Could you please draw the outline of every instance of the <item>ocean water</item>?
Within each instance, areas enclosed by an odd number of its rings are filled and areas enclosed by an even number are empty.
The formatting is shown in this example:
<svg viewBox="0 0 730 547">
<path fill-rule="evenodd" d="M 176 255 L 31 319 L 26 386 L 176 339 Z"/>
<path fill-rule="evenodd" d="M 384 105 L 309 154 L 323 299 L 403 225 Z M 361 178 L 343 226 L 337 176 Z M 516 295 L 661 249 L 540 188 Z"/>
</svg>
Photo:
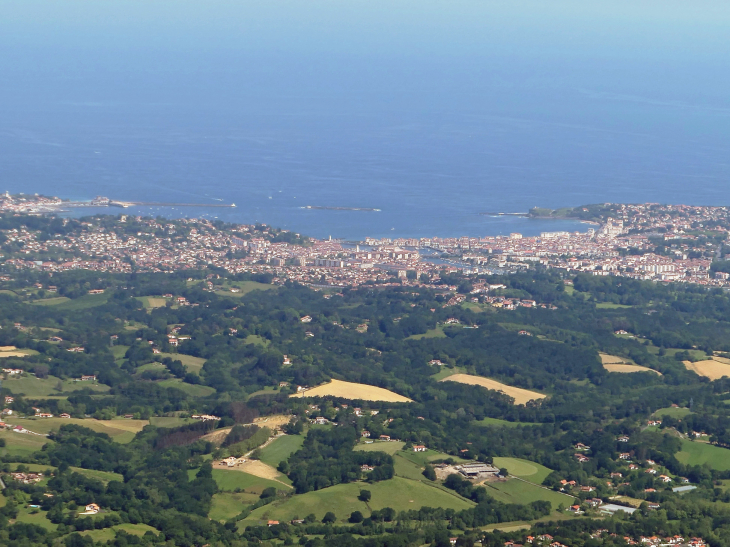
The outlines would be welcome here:
<svg viewBox="0 0 730 547">
<path fill-rule="evenodd" d="M 700 14 L 684 3 L 648 2 L 647 12 L 626 2 L 620 15 L 606 2 L 583 10 L 580 3 L 558 2 L 555 14 L 536 2 L 430 4 L 418 12 L 392 8 L 396 4 L 354 2 L 351 9 L 320 1 L 309 11 L 296 3 L 284 2 L 288 9 L 222 1 L 209 13 L 185 1 L 169 25 L 166 14 L 149 15 L 140 1 L 96 6 L 97 13 L 58 11 L 52 31 L 38 21 L 32 10 L 16 6 L 11 18 L 0 21 L 0 89 L 0 191 L 52 194 L 77 200 L 102 195 L 121 200 L 210 204 L 235 203 L 237 208 L 132 208 L 128 213 L 169 216 L 202 216 L 238 222 L 262 222 L 315 236 L 348 238 L 488 235 L 588 229 L 581 223 L 484 216 L 485 211 L 523 212 L 534 206 L 558 207 L 600 202 L 659 202 L 730 205 L 730 73 L 727 69 L 729 42 L 724 35 L 730 16 L 726 5 L 709 3 L 713 10 Z M 379 208 L 378 212 L 303 209 L 307 206 Z M 55 2 L 38 2 L 53 12 Z"/>
</svg>

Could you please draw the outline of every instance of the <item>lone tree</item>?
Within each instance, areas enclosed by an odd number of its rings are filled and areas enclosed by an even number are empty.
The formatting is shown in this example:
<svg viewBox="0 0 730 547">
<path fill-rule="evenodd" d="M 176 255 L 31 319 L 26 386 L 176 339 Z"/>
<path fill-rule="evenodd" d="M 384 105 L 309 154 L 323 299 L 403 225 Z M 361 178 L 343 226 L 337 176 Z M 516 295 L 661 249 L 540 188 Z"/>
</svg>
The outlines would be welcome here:
<svg viewBox="0 0 730 547">
<path fill-rule="evenodd" d="M 349 522 L 352 523 L 359 523 L 363 521 L 364 519 L 363 514 L 359 511 L 356 511 L 352 512 L 349 518 Z"/>
<path fill-rule="evenodd" d="M 330 524 L 335 522 L 336 521 L 336 517 L 334 513 L 332 512 L 327 512 L 324 516 L 322 520 L 323 524 Z"/>
<path fill-rule="evenodd" d="M 367 503 L 371 498 L 371 492 L 368 490 L 363 490 L 365 489 L 361 490 L 360 491 L 358 498 L 361 501 Z"/>
<path fill-rule="evenodd" d="M 423 476 L 432 481 L 435 481 L 437 477 L 434 468 L 430 465 L 426 465 L 426 466 L 423 472 Z"/>
<path fill-rule="evenodd" d="M 499 473 L 502 477 L 507 477 L 509 474 L 507 468 L 500 468 Z"/>
</svg>

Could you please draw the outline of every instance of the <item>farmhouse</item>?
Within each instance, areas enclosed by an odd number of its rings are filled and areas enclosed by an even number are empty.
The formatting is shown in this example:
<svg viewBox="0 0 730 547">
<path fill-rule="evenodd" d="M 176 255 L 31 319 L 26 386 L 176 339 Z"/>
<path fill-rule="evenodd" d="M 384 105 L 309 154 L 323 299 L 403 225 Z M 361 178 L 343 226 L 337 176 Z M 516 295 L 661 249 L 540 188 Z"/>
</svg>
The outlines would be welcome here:
<svg viewBox="0 0 730 547">
<path fill-rule="evenodd" d="M 482 463 L 474 463 L 472 464 L 465 464 L 456 466 L 455 468 L 460 474 L 469 479 L 481 479 L 499 474 L 499 469 L 491 465 Z"/>
<path fill-rule="evenodd" d="M 423 452 L 427 451 L 427 450 L 426 446 L 422 445 L 414 445 L 411 449 L 415 452 Z"/>
</svg>

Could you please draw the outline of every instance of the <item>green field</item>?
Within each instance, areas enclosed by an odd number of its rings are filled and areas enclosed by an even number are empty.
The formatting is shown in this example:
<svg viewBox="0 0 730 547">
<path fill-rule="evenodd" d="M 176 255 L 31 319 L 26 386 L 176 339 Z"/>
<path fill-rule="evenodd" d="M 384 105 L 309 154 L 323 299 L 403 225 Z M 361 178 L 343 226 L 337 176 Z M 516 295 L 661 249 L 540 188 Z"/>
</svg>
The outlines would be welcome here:
<svg viewBox="0 0 730 547">
<path fill-rule="evenodd" d="M 111 346 L 111 350 L 113 357 L 114 355 L 115 360 L 123 359 L 126 353 L 126 352 L 129 348 L 129 346 L 121 345 L 116 345 L 112 347 Z"/>
<path fill-rule="evenodd" d="M 104 542 L 113 541 L 116 536 L 116 531 L 123 531 L 131 535 L 140 536 L 143 536 L 148 530 L 156 535 L 160 533 L 154 528 L 145 524 L 138 524 L 124 523 L 105 529 L 83 531 L 78 533 L 84 536 L 88 536 L 96 542 Z"/>
<path fill-rule="evenodd" d="M 162 297 L 142 296 L 144 297 L 134 297 L 141 302 L 145 308 L 150 310 L 156 308 L 165 307 L 165 306 L 169 300 Z"/>
<path fill-rule="evenodd" d="M 526 481 L 513 478 L 503 482 L 485 483 L 488 492 L 494 499 L 507 503 L 527 504 L 531 502 L 541 500 L 550 501 L 554 510 L 561 504 L 568 506 L 573 503 L 574 497 L 547 489 Z"/>
<path fill-rule="evenodd" d="M 423 475 L 424 466 L 415 463 L 405 458 L 399 454 L 394 455 L 394 467 L 396 476 L 414 480 L 429 482 Z"/>
<path fill-rule="evenodd" d="M 49 531 L 55 530 L 57 526 L 49 521 L 46 517 L 47 512 L 42 510 L 29 508 L 29 507 L 20 505 L 18 508 L 18 515 L 16 521 L 28 524 L 34 524 L 44 528 Z"/>
<path fill-rule="evenodd" d="M 165 428 L 178 427 L 195 421 L 190 418 L 182 418 L 175 416 L 164 416 L 162 417 L 151 417 L 149 421 L 151 425 L 158 427 L 163 427 Z"/>
<path fill-rule="evenodd" d="M 0 430 L 0 439 L 6 440 L 6 446 L 0 449 L 0 455 L 17 455 L 26 456 L 41 449 L 44 444 L 51 442 L 46 437 L 24 434 L 16 433 L 6 430 Z"/>
<path fill-rule="evenodd" d="M 523 459 L 503 457 L 494 457 L 494 465 L 499 468 L 507 468 L 508 472 L 512 475 L 537 484 L 541 484 L 544 480 L 552 471 L 552 470 L 535 462 Z"/>
<path fill-rule="evenodd" d="M 399 455 L 408 460 L 421 466 L 425 466 L 427 462 L 444 459 L 444 460 L 450 458 L 457 462 L 464 462 L 465 460 L 459 457 L 429 449 L 424 452 L 403 451 Z"/>
<path fill-rule="evenodd" d="M 248 335 L 244 340 L 244 344 L 251 344 L 258 345 L 264 347 L 268 347 L 270 341 L 258 335 Z"/>
<path fill-rule="evenodd" d="M 57 297 L 40 300 L 33 303 L 36 305 L 54 306 L 58 309 L 72 311 L 86 309 L 102 305 L 106 303 L 111 296 L 111 293 L 105 293 L 103 294 L 87 294 L 75 299 L 71 299 L 64 297 Z"/>
<path fill-rule="evenodd" d="M 694 441 L 682 440 L 682 450 L 675 454 L 676 459 L 687 465 L 707 465 L 713 469 L 720 471 L 725 471 L 730 470 L 730 450 L 705 443 Z"/>
<path fill-rule="evenodd" d="M 400 441 L 375 441 L 370 444 L 366 444 L 362 441 L 354 447 L 354 450 L 365 451 L 378 451 L 387 453 L 392 455 L 402 450 L 406 442 Z"/>
<path fill-rule="evenodd" d="M 188 372 L 199 374 L 206 360 L 206 359 L 179 353 L 165 353 L 163 352 L 158 355 L 163 358 L 168 357 L 174 360 L 179 360 L 186 367 Z"/>
<path fill-rule="evenodd" d="M 667 408 L 659 409 L 652 414 L 659 417 L 665 416 L 669 416 L 673 418 L 681 418 L 689 414 L 691 414 L 691 410 L 687 408 L 678 408 L 671 407 Z"/>
<path fill-rule="evenodd" d="M 300 435 L 285 435 L 279 437 L 261 450 L 261 455 L 260 460 L 269 465 L 276 468 L 280 462 L 286 460 L 289 456 L 300 448 L 304 441 L 304 437 Z"/>
<path fill-rule="evenodd" d="M 425 333 L 421 334 L 412 335 L 406 338 L 406 340 L 418 340 L 426 338 L 445 338 L 446 336 L 442 327 L 441 326 L 429 330 Z"/>
<path fill-rule="evenodd" d="M 61 393 L 55 389 L 61 379 L 52 376 L 42 379 L 37 378 L 33 376 L 25 376 L 20 378 L 13 378 L 3 381 L 3 387 L 9 389 L 12 393 L 18 395 L 23 393 L 25 397 L 32 398 L 36 397 L 41 398 L 51 396 L 57 396 Z M 75 382 L 72 380 L 64 380 L 61 387 L 63 392 L 77 391 L 86 388 L 100 392 L 104 392 L 110 389 L 108 386 L 94 382 Z"/>
<path fill-rule="evenodd" d="M 216 494 L 213 496 L 211 509 L 209 513 L 210 518 L 217 521 L 226 521 L 238 515 L 247 507 L 259 500 L 259 496 L 252 493 L 241 493 L 225 492 Z"/>
<path fill-rule="evenodd" d="M 440 381 L 448 377 L 458 373 L 464 373 L 465 371 L 462 367 L 456 367 L 439 366 L 435 367 L 439 370 L 430 377 L 435 381 Z"/>
<path fill-rule="evenodd" d="M 184 382 L 178 378 L 163 380 L 158 382 L 159 385 L 165 387 L 172 387 L 182 391 L 193 397 L 206 397 L 216 392 L 215 389 L 208 386 L 189 384 Z"/>
<path fill-rule="evenodd" d="M 372 510 L 378 510 L 389 506 L 397 511 L 403 510 L 418 509 L 424 506 L 450 508 L 459 510 L 471 507 L 472 503 L 458 496 L 422 482 L 397 477 L 389 480 L 370 484 L 360 482 L 356 483 L 341 484 L 320 490 L 294 496 L 257 509 L 243 522 L 248 524 L 252 522 L 272 519 L 287 521 L 296 518 L 303 518 L 312 512 L 320 520 L 328 510 L 334 512 L 339 521 L 346 520 L 352 512 L 357 510 L 368 516 Z M 372 497 L 368 505 L 357 499 L 360 489 L 366 489 L 372 492 Z"/>
<path fill-rule="evenodd" d="M 538 423 L 522 422 L 510 422 L 510 421 L 493 418 L 484 418 L 484 419 L 474 422 L 478 425 L 487 426 L 495 426 L 514 427 L 527 426 L 542 425 Z"/>
<path fill-rule="evenodd" d="M 53 430 L 56 430 L 65 424 L 74 424 L 83 426 L 98 432 L 106 433 L 114 440 L 121 443 L 129 443 L 134 437 L 143 427 L 149 423 L 147 420 L 118 419 L 110 420 L 98 420 L 90 418 L 86 419 L 66 418 L 53 418 L 34 418 L 16 419 L 9 422 L 15 425 L 21 425 L 27 429 L 37 433 L 46 434 Z M 33 437 L 32 435 L 25 435 L 14 433 L 11 435 Z"/>
<path fill-rule="evenodd" d="M 617 304 L 606 302 L 596 303 L 596 308 L 599 309 L 622 309 L 631 308 L 634 306 Z"/>
<path fill-rule="evenodd" d="M 213 469 L 212 475 L 221 491 L 228 492 L 239 490 L 260 495 L 266 487 L 273 487 L 280 491 L 289 492 L 292 490 L 279 482 L 262 478 L 237 470 Z M 190 479 L 194 479 L 198 469 L 187 471 Z"/>
</svg>

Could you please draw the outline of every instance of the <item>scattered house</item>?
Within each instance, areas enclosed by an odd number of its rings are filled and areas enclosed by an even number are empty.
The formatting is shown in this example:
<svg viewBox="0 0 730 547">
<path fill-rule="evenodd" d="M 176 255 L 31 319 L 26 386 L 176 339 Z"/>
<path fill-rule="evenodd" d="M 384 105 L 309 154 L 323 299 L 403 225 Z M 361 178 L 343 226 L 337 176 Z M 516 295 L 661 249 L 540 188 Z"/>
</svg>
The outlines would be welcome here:
<svg viewBox="0 0 730 547">
<path fill-rule="evenodd" d="M 67 351 L 69 352 L 82 353 L 86 350 L 85 349 L 84 347 L 75 347 L 71 348 L 68 348 Z"/>
<path fill-rule="evenodd" d="M 580 463 L 584 463 L 590 461 L 590 458 L 589 458 L 582 454 L 577 453 L 573 455 L 577 460 Z"/>
<path fill-rule="evenodd" d="M 579 490 L 582 492 L 591 492 L 595 491 L 595 487 L 591 486 L 580 486 Z"/>
<path fill-rule="evenodd" d="M 629 442 L 629 437 L 625 435 L 624 435 L 617 437 L 617 442 L 620 442 L 625 443 Z"/>
<path fill-rule="evenodd" d="M 25 372 L 21 369 L 3 368 L 2 371 L 7 374 L 12 375 L 19 375 Z"/>
<path fill-rule="evenodd" d="M 88 294 L 102 294 L 104 293 L 104 289 L 93 289 L 88 291 Z"/>
<path fill-rule="evenodd" d="M 448 318 L 445 322 L 445 324 L 450 325 L 456 324 L 460 324 L 460 321 L 456 318 L 450 317 L 452 318 Z"/>
<path fill-rule="evenodd" d="M 434 359 L 430 361 L 429 360 L 428 364 L 434 366 L 443 366 L 444 364 L 444 363 L 437 359 Z"/>
<path fill-rule="evenodd" d="M 268 526 L 270 527 L 272 526 L 279 525 L 279 521 L 273 520 L 269 520 L 268 522 Z"/>
<path fill-rule="evenodd" d="M 192 415 L 191 418 L 194 419 L 204 421 L 218 421 L 222 418 L 212 415 Z"/>
<path fill-rule="evenodd" d="M 314 337 L 314 334 L 312 332 L 308 331 L 305 334 L 306 337 Z"/>
<path fill-rule="evenodd" d="M 603 502 L 600 498 L 594 498 L 586 500 L 588 504 L 592 506 L 592 507 L 596 507 L 600 506 Z"/>
<path fill-rule="evenodd" d="M 584 512 L 580 509 L 580 505 L 572 505 L 566 510 L 568 511 L 575 514 L 581 514 Z"/>
<path fill-rule="evenodd" d="M 519 332 L 518 330 L 518 335 L 525 336 L 532 336 L 532 333 L 528 331 L 524 330 L 520 330 Z"/>
<path fill-rule="evenodd" d="M 662 482 L 667 483 L 673 482 L 671 481 L 674 480 L 670 477 L 666 475 L 660 475 L 659 478 Z"/>
<path fill-rule="evenodd" d="M 5 404 L 10 404 L 14 402 L 14 398 L 11 396 L 5 396 Z"/>
<path fill-rule="evenodd" d="M 589 450 L 590 448 L 590 446 L 584 444 L 579 442 L 578 444 L 577 442 L 574 448 L 575 450 L 584 451 Z"/>
<path fill-rule="evenodd" d="M 291 359 L 287 356 L 289 355 L 283 355 L 283 361 L 282 365 L 284 366 L 291 365 Z"/>
<path fill-rule="evenodd" d="M 284 381 L 278 383 L 280 388 L 286 387 L 290 384 L 288 382 Z"/>
<path fill-rule="evenodd" d="M 662 424 L 662 421 L 660 420 L 648 420 L 647 423 L 648 426 L 658 426 Z"/>
<path fill-rule="evenodd" d="M 622 460 L 629 460 L 631 457 L 630 453 L 621 453 L 620 455 L 619 453 L 619 458 Z"/>
<path fill-rule="evenodd" d="M 620 329 L 614 332 L 616 333 L 614 334 L 619 335 L 626 335 L 630 334 L 626 331 L 622 329 Z"/>
<path fill-rule="evenodd" d="M 613 472 L 610 474 L 611 478 L 621 478 L 623 477 L 622 473 L 618 472 Z"/>
<path fill-rule="evenodd" d="M 24 484 L 33 484 L 41 481 L 44 477 L 43 473 L 30 473 L 17 472 L 9 474 L 14 481 Z"/>
<path fill-rule="evenodd" d="M 654 460 L 648 459 L 647 461 L 646 459 L 646 464 L 649 465 L 656 465 L 656 462 Z"/>
<path fill-rule="evenodd" d="M 427 451 L 427 450 L 426 446 L 422 445 L 414 445 L 411 449 L 415 452 L 423 452 Z"/>
<path fill-rule="evenodd" d="M 300 320 L 302 323 L 309 323 L 312 321 L 312 317 L 307 315 L 307 316 L 302 317 Z"/>
<path fill-rule="evenodd" d="M 80 381 L 96 381 L 96 379 L 97 379 L 95 375 L 82 375 L 80 379 Z"/>
<path fill-rule="evenodd" d="M 364 464 L 361 467 L 361 471 L 365 472 L 369 472 L 374 470 L 374 468 L 375 467 Z"/>
<path fill-rule="evenodd" d="M 653 468 L 648 468 L 650 469 L 646 469 L 645 472 L 646 473 L 654 475 L 657 473 L 657 470 Z"/>
<path fill-rule="evenodd" d="M 371 434 L 370 433 L 370 432 L 366 430 L 362 430 L 364 431 L 361 431 L 361 437 L 365 438 L 369 438 Z"/>
<path fill-rule="evenodd" d="M 100 509 L 101 508 L 97 505 L 98 504 L 92 503 L 85 506 L 85 512 L 79 514 L 82 515 L 91 515 L 99 513 Z"/>
<path fill-rule="evenodd" d="M 639 469 L 639 466 L 635 464 L 630 464 L 629 467 L 630 470 L 635 470 Z"/>
<path fill-rule="evenodd" d="M 379 438 L 382 441 L 391 441 L 391 437 L 383 434 L 384 435 L 380 435 Z"/>
</svg>

